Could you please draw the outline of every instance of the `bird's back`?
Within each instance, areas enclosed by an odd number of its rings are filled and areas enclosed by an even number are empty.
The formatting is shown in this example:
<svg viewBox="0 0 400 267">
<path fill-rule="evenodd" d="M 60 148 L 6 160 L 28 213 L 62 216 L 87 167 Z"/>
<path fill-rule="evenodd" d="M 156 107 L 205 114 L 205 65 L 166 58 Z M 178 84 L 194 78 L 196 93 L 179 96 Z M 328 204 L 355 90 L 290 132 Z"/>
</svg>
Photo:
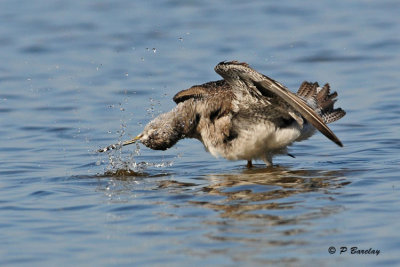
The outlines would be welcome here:
<svg viewBox="0 0 400 267">
<path fill-rule="evenodd" d="M 290 107 L 280 99 L 274 99 L 273 93 L 264 99 L 254 100 L 254 103 L 240 103 L 236 109 L 233 108 L 235 99 L 234 89 L 225 80 L 221 80 L 194 86 L 178 93 L 174 97 L 175 103 L 181 103 L 190 99 L 194 101 L 189 104 L 196 106 L 196 111 L 199 116 L 198 124 L 192 137 L 200 140 L 208 151 L 215 156 L 220 156 L 232 160 L 245 160 L 260 159 L 270 163 L 273 155 L 287 153 L 286 147 L 296 141 L 301 141 L 307 139 L 315 133 L 315 128 L 299 114 L 295 110 L 290 111 Z M 329 123 L 339 119 L 346 114 L 341 108 L 334 109 L 334 104 L 337 92 L 331 94 L 328 83 L 322 88 L 316 83 L 303 82 L 296 94 L 310 107 L 323 118 L 325 123 Z"/>
</svg>

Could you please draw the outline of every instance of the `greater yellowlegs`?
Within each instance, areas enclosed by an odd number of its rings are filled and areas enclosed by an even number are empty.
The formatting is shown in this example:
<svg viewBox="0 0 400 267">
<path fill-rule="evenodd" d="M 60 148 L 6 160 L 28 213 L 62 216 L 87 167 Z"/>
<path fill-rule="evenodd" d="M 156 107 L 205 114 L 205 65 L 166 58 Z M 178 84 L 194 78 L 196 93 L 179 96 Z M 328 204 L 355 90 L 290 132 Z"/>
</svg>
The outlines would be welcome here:
<svg viewBox="0 0 400 267">
<path fill-rule="evenodd" d="M 314 134 L 316 129 L 339 146 L 343 146 L 341 142 L 332 131 L 326 125 L 345 116 L 345 111 L 340 108 L 334 108 L 337 92 L 331 94 L 328 83 L 321 87 L 316 83 L 303 82 L 296 95 L 278 82 L 250 68 L 248 64 L 234 61 L 220 63 L 215 67 L 215 71 L 222 76 L 223 80 L 209 82 L 201 85 L 197 85 L 176 94 L 173 99 L 178 105 L 169 112 L 160 115 L 146 125 L 142 133 L 133 139 L 117 145 L 111 145 L 98 151 L 102 152 L 139 141 L 149 148 L 157 150 L 165 150 L 171 147 L 183 138 L 195 138 L 202 142 L 207 150 L 214 156 L 221 156 L 229 160 L 247 160 L 247 166 L 252 167 L 252 160 L 261 159 L 268 166 L 272 165 L 273 156 L 279 154 L 289 154 L 286 148 L 294 142 L 307 139 Z"/>
</svg>

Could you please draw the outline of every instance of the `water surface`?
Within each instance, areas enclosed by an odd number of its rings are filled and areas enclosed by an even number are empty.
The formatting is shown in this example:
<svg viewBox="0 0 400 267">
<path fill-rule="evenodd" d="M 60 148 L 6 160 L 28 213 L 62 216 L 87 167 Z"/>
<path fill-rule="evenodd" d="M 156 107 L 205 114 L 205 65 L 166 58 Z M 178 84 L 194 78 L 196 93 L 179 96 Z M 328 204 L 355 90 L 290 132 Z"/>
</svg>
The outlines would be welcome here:
<svg viewBox="0 0 400 267">
<path fill-rule="evenodd" d="M 399 5 L 398 1 L 312 1 L 294 2 L 192 1 L 8 1 L 0 3 L 0 200 L 0 265 L 91 265 L 109 266 L 118 265 L 181 265 L 307 265 L 312 262 L 320 265 L 355 264 L 399 265 L 400 234 L 400 185 L 398 180 L 400 168 L 400 112 L 399 75 L 400 33 Z M 276 168 L 265 168 L 261 161 L 255 168 L 248 170 L 244 163 L 213 159 L 196 140 L 183 140 L 175 147 L 164 152 L 133 146 L 107 154 L 96 154 L 95 149 L 136 136 L 151 118 L 174 107 L 172 97 L 178 90 L 220 78 L 212 69 L 219 61 L 234 59 L 247 62 L 256 69 L 282 82 L 294 91 L 303 80 L 327 82 L 340 94 L 338 103 L 348 114 L 331 127 L 344 143 L 344 148 L 339 148 L 320 134 L 293 146 L 289 151 L 297 157 L 276 157 Z M 355 255 L 350 253 L 350 247 L 380 250 L 380 255 Z M 337 249 L 335 255 L 327 252 L 331 245 Z M 339 249 L 346 246 L 349 251 L 341 255 Z"/>
</svg>

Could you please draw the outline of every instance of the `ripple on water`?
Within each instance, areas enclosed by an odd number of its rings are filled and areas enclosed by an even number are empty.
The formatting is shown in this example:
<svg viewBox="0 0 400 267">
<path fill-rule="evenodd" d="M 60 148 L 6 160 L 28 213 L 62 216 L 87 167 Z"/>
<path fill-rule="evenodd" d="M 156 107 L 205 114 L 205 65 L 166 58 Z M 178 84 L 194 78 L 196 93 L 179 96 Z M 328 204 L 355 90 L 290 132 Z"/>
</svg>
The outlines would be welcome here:
<svg viewBox="0 0 400 267">
<path fill-rule="evenodd" d="M 52 51 L 48 46 L 36 44 L 37 45 L 32 45 L 26 46 L 20 49 L 20 50 L 22 53 L 31 54 L 46 54 L 52 52 Z"/>
<path fill-rule="evenodd" d="M 398 233 L 400 188 L 399 183 L 399 74 L 398 1 L 331 1 L 327 4 L 314 1 L 269 1 L 237 1 L 233 4 L 228 1 L 163 1 L 84 1 L 65 1 L 15 1 L 0 1 L 0 17 L 7 23 L 0 23 L 0 129 L 0 265 L 157 265 L 208 266 L 261 265 L 331 265 L 399 264 L 399 247 Z M 293 88 L 303 80 L 330 82 L 339 95 L 340 106 L 349 113 L 331 127 L 344 143 L 344 148 L 337 148 L 320 134 L 289 149 L 298 158 L 278 157 L 276 161 L 281 166 L 266 168 L 258 161 L 253 169 L 247 170 L 244 162 L 231 162 L 215 158 L 204 152 L 200 142 L 186 140 L 178 143 L 176 148 L 166 151 L 152 151 L 143 148 L 137 155 L 134 147 L 101 155 L 91 152 L 140 131 L 145 122 L 174 105 L 170 98 L 180 89 L 220 78 L 212 69 L 218 61 L 235 59 L 247 62 L 262 72 Z M 331 255 L 326 251 L 331 244 L 383 249 L 378 257 Z"/>
<path fill-rule="evenodd" d="M 9 108 L 0 108 L 0 113 L 8 113 L 13 111 L 15 109 Z"/>
<path fill-rule="evenodd" d="M 301 57 L 297 59 L 297 62 L 311 63 L 326 62 L 359 62 L 371 60 L 380 60 L 376 58 L 375 59 L 368 56 L 362 55 L 336 55 L 330 52 L 321 52 L 317 54 Z"/>
<path fill-rule="evenodd" d="M 110 212 L 119 212 L 124 213 L 126 212 L 137 211 L 150 209 L 153 207 L 150 205 L 123 205 L 123 206 L 110 209 Z"/>
<path fill-rule="evenodd" d="M 35 197 L 44 197 L 54 194 L 54 192 L 47 191 L 41 190 L 33 192 L 30 195 L 30 196 Z"/>
</svg>

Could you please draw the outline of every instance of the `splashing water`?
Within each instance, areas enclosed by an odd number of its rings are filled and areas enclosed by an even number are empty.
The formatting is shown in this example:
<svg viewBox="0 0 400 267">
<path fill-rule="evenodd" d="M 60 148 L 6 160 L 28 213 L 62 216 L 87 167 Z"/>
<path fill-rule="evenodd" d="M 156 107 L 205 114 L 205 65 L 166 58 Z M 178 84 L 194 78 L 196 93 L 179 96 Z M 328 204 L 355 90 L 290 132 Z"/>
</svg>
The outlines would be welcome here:
<svg viewBox="0 0 400 267">
<path fill-rule="evenodd" d="M 136 162 L 135 157 L 136 156 L 140 155 L 140 148 L 139 144 L 136 144 L 136 149 L 134 150 L 126 156 L 124 155 L 122 149 L 122 145 L 117 149 L 113 150 L 108 153 L 109 163 L 105 170 L 105 174 L 115 175 L 120 176 L 126 176 L 124 175 L 132 176 L 136 176 L 140 173 L 146 168 L 145 164 Z M 118 144 L 121 145 L 123 139 L 126 134 L 126 124 L 122 122 L 120 128 L 119 133 Z"/>
<path fill-rule="evenodd" d="M 144 171 L 150 167 L 161 168 L 169 167 L 173 165 L 173 161 L 149 162 L 137 162 L 134 157 L 140 155 L 140 145 L 136 143 L 136 149 L 127 155 L 122 152 L 122 148 L 110 151 L 108 154 L 109 159 L 109 163 L 105 170 L 104 174 L 108 176 L 126 177 L 137 176 L 148 176 Z"/>
<path fill-rule="evenodd" d="M 126 131 L 127 125 L 122 119 L 121 121 L 120 130 L 116 131 L 119 133 L 118 139 L 118 143 L 117 149 L 111 150 L 107 153 L 109 162 L 104 171 L 104 175 L 111 176 L 115 176 L 121 178 L 136 176 L 142 176 L 146 175 L 145 170 L 150 167 L 161 168 L 169 167 L 173 165 L 173 161 L 165 161 L 152 163 L 150 162 L 137 162 L 135 158 L 140 155 L 140 147 L 139 143 L 136 143 L 136 148 L 128 154 L 124 153 L 123 152 L 122 140 L 126 139 Z M 126 110 L 121 108 L 121 112 Z"/>
</svg>

